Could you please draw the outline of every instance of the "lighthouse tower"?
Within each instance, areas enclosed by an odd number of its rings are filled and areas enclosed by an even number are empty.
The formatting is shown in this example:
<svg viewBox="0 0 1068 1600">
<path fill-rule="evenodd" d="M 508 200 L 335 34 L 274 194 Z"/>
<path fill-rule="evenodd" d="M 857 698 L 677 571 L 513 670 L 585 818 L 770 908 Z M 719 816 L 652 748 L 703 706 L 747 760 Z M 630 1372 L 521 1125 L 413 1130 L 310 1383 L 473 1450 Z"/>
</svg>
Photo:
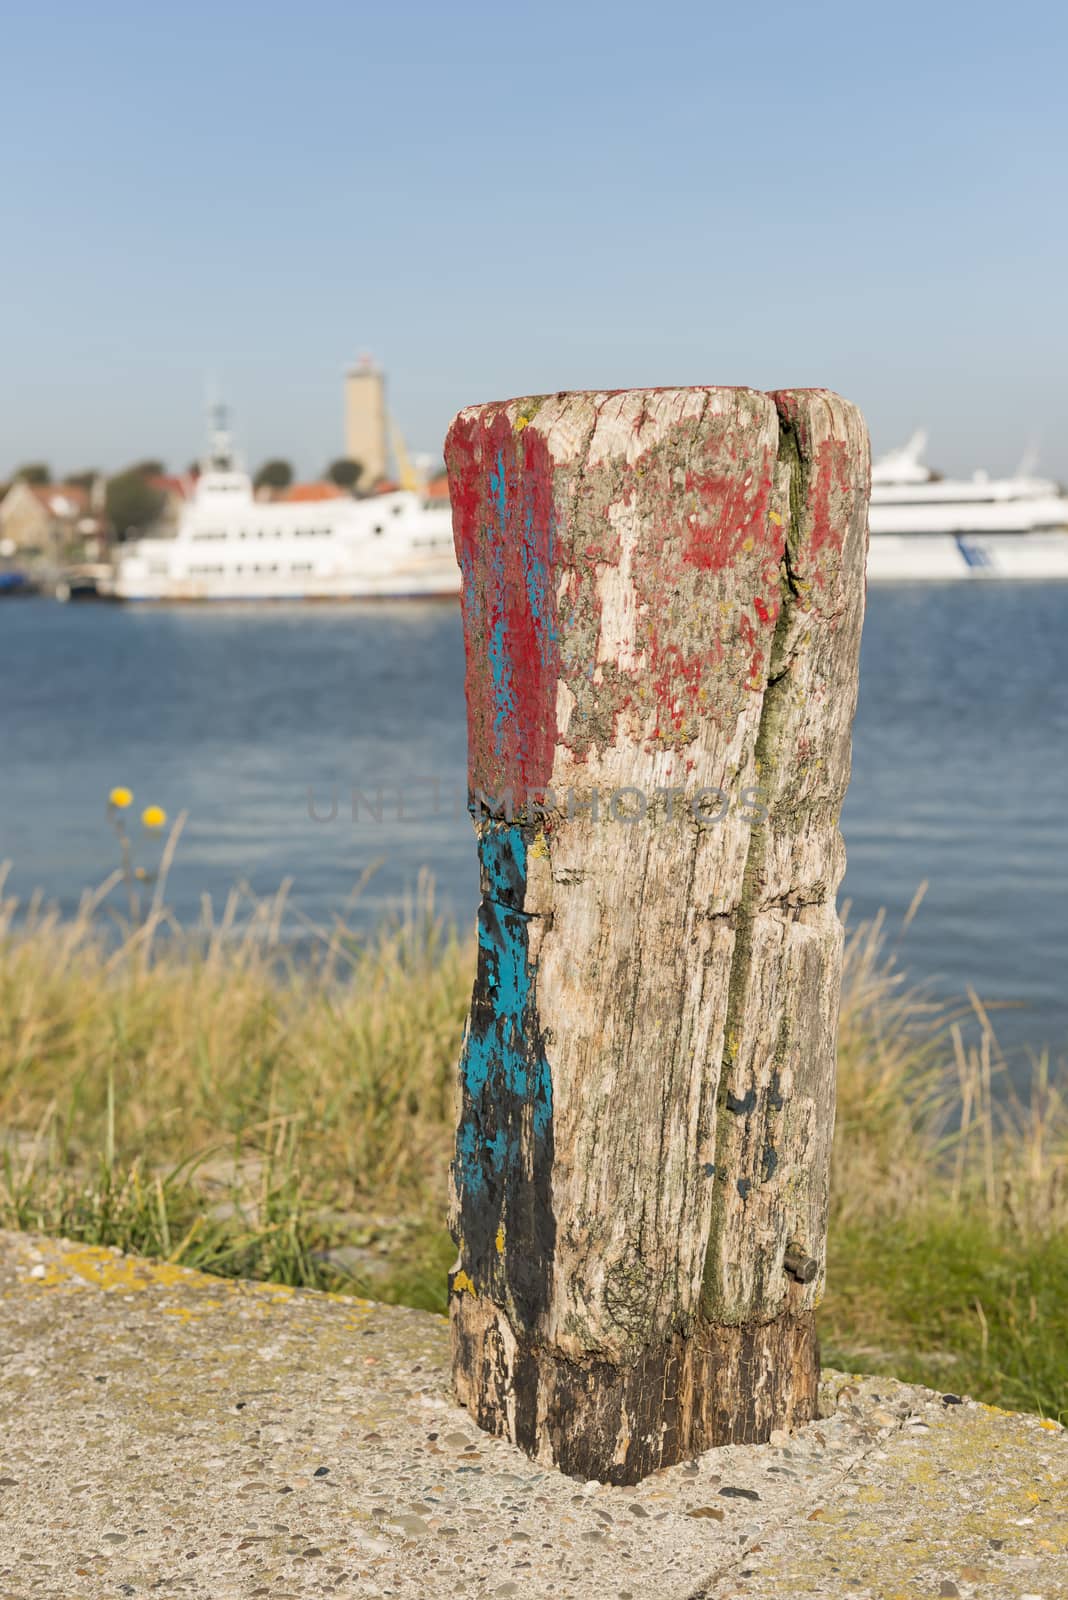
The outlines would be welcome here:
<svg viewBox="0 0 1068 1600">
<path fill-rule="evenodd" d="M 347 371 L 345 383 L 345 454 L 361 465 L 360 487 L 366 490 L 388 474 L 388 440 L 384 374 L 369 355 L 365 354 Z"/>
</svg>

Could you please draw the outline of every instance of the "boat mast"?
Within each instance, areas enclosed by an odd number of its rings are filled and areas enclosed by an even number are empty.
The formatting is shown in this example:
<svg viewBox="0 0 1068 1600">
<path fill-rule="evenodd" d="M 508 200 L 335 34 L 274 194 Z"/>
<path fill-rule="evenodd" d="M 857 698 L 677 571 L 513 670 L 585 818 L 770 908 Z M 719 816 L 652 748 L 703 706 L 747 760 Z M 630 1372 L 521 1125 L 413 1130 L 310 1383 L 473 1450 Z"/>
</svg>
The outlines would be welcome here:
<svg viewBox="0 0 1068 1600">
<path fill-rule="evenodd" d="M 213 402 L 209 407 L 209 448 L 205 466 L 206 470 L 223 471 L 231 471 L 234 467 L 234 455 L 230 423 L 229 408 L 222 402 Z"/>
</svg>

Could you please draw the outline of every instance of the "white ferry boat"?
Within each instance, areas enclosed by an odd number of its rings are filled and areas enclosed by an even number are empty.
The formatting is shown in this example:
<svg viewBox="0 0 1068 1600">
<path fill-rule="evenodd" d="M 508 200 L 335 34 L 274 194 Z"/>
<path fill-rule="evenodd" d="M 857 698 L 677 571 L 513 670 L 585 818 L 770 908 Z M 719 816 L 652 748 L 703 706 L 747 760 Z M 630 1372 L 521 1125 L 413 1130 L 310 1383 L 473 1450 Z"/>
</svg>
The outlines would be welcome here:
<svg viewBox="0 0 1068 1600">
<path fill-rule="evenodd" d="M 400 490 L 360 499 L 346 497 L 308 502 L 258 501 L 250 478 L 235 460 L 223 413 L 218 419 L 210 450 L 173 538 L 143 538 L 120 552 L 113 587 L 115 597 L 128 601 L 224 601 L 434 597 L 458 594 L 460 586 L 449 507 L 429 504 L 419 492 Z"/>
<path fill-rule="evenodd" d="M 1031 476 L 1031 467 L 1022 467 L 1016 476 L 994 480 L 981 471 L 968 480 L 942 478 L 922 463 L 927 437 L 920 431 L 904 446 L 873 463 L 869 518 L 870 540 L 867 574 L 871 581 L 939 581 L 969 578 L 1036 580 L 1068 579 L 1068 497 L 1055 482 Z"/>
</svg>

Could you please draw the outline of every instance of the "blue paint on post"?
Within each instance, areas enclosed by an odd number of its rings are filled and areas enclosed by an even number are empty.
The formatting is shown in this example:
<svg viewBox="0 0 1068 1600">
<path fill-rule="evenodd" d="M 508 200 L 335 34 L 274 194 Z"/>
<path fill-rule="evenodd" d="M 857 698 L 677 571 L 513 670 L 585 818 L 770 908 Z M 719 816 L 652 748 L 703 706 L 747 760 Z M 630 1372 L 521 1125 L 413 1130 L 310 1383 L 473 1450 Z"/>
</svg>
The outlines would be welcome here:
<svg viewBox="0 0 1068 1600">
<path fill-rule="evenodd" d="M 487 651 L 494 691 L 494 730 L 496 747 L 499 753 L 502 747 L 501 735 L 507 723 L 517 712 L 512 680 L 512 665 L 508 645 L 508 618 L 503 610 L 490 627 L 487 643 Z M 499 538 L 491 548 L 490 563 L 501 593 L 505 592 L 503 545 Z"/>
<path fill-rule="evenodd" d="M 547 560 L 540 557 L 538 532 L 534 524 L 534 506 L 529 501 L 525 509 L 523 533 L 523 563 L 528 604 L 531 614 L 538 626 L 537 637 L 539 654 L 543 667 L 548 667 L 553 658 L 558 635 L 554 605 L 549 586 L 549 573 L 554 561 L 555 527 L 551 520 L 548 529 Z"/>
<path fill-rule="evenodd" d="M 529 917 L 523 909 L 526 885 L 528 828 L 517 824 L 483 823 L 478 834 L 484 892 L 478 918 L 478 970 L 461 1060 L 462 1108 L 453 1169 L 460 1208 L 459 1228 L 466 1270 L 475 1283 L 486 1288 L 500 1275 L 502 1229 L 512 1301 L 520 1316 L 532 1318 L 546 1301 L 554 1240 L 549 1188 L 552 1160 L 552 1082 L 537 1015 L 536 968 L 529 956 Z"/>
</svg>

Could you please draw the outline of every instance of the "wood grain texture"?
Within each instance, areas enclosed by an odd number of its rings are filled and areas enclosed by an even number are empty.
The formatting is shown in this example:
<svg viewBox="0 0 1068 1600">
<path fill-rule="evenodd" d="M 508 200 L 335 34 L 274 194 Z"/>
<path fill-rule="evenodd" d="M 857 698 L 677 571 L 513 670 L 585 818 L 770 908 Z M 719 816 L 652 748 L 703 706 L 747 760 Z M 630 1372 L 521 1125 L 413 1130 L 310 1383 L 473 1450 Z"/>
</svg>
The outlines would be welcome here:
<svg viewBox="0 0 1068 1600">
<path fill-rule="evenodd" d="M 469 782 L 482 870 L 478 971 L 464 1048 L 451 1214 L 460 1254 L 451 1293 L 457 1390 L 482 1423 L 569 1470 L 623 1482 L 709 1443 L 761 1437 L 785 1420 L 811 1414 L 817 1363 L 811 1311 L 821 1288 L 841 940 L 834 902 L 844 860 L 836 823 L 848 772 L 863 594 L 869 450 L 861 417 L 836 395 L 704 388 L 547 396 L 473 408 L 455 418 L 446 447 L 463 589 L 469 719 Z M 808 1284 L 784 1268 L 788 1245 L 817 1260 Z"/>
</svg>

